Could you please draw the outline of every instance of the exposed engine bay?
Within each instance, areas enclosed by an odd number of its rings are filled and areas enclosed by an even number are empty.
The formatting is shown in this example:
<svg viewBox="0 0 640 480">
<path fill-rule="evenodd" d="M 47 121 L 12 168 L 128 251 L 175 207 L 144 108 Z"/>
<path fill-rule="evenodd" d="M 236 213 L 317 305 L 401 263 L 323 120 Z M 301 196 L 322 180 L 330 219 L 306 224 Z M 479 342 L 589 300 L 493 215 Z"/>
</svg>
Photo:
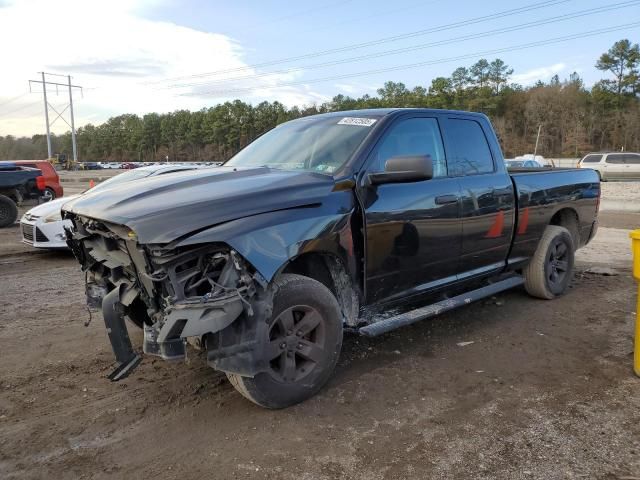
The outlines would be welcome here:
<svg viewBox="0 0 640 480">
<path fill-rule="evenodd" d="M 73 230 L 67 230 L 68 243 L 86 274 L 86 288 L 87 302 L 90 308 L 101 309 L 118 366 L 110 376 L 113 381 L 127 377 L 140 361 L 140 357 L 132 347 L 124 320 L 126 318 L 144 330 L 143 350 L 145 354 L 158 356 L 166 360 L 180 360 L 186 357 L 186 338 L 194 339 L 196 344 L 206 348 L 208 364 L 219 370 L 246 375 L 254 375 L 266 368 L 266 362 L 260 362 L 260 329 L 267 329 L 265 322 L 256 322 L 254 317 L 269 318 L 271 303 L 266 281 L 236 252 L 224 243 L 175 248 L 170 245 L 143 246 L 138 243 L 135 233 L 127 227 L 70 214 L 66 215 L 74 224 Z"/>
</svg>

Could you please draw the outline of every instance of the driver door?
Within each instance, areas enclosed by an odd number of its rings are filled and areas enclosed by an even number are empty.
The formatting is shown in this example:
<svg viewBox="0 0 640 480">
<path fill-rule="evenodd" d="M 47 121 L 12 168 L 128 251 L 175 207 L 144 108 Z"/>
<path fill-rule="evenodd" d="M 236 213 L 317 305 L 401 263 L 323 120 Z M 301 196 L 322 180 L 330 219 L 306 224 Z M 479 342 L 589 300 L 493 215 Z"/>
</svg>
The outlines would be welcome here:
<svg viewBox="0 0 640 480">
<path fill-rule="evenodd" d="M 385 162 L 392 157 L 410 155 L 429 155 L 433 161 L 433 179 L 407 183 L 393 183 L 363 187 L 360 193 L 364 206 L 366 237 L 366 281 L 367 299 L 369 303 L 383 303 L 426 292 L 455 281 L 462 240 L 461 203 L 461 193 L 458 179 L 448 177 L 443 143 L 437 117 L 419 116 L 397 120 L 378 143 L 367 161 L 366 174 L 384 171 Z"/>
</svg>

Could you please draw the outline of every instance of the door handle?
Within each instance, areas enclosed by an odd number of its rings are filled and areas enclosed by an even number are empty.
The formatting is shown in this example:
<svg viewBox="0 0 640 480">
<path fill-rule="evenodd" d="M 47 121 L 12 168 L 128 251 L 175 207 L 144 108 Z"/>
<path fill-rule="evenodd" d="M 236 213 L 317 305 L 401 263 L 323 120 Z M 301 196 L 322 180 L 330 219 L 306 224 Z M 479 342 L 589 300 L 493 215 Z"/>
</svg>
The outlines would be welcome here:
<svg viewBox="0 0 640 480">
<path fill-rule="evenodd" d="M 448 204 L 457 203 L 458 199 L 458 196 L 454 195 L 440 195 L 442 196 L 437 196 L 435 199 L 435 203 L 438 205 L 443 205 Z"/>
</svg>

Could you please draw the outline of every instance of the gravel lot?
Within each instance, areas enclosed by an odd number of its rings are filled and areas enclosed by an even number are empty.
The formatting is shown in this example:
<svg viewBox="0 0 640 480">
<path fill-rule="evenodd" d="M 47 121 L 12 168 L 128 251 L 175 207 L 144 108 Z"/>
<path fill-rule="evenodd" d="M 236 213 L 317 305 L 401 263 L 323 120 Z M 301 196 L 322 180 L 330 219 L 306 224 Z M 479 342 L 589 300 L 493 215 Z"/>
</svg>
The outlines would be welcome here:
<svg viewBox="0 0 640 480">
<path fill-rule="evenodd" d="M 100 315 L 84 328 L 88 315 L 84 305 L 83 277 L 75 260 L 66 253 L 37 253 L 18 243 L 18 227 L 0 230 L 0 352 L 0 479 L 178 478 L 387 479 L 410 478 L 547 479 L 574 478 L 623 479 L 640 478 L 640 380 L 631 374 L 635 284 L 631 278 L 628 229 L 640 226 L 640 215 L 603 213 L 597 238 L 578 254 L 576 277 L 568 294 L 552 302 L 532 299 L 518 289 L 375 339 L 347 336 L 338 369 L 327 387 L 316 398 L 282 411 L 266 411 L 241 398 L 220 373 L 209 369 L 197 351 L 190 352 L 188 363 L 171 364 L 147 357 L 132 377 L 114 384 L 104 378 L 111 368 L 112 356 Z M 587 272 L 594 266 L 614 268 L 613 277 Z"/>
<path fill-rule="evenodd" d="M 601 182 L 602 194 L 602 201 L 601 208 L 605 211 L 623 211 L 640 212 L 640 182 Z"/>
</svg>

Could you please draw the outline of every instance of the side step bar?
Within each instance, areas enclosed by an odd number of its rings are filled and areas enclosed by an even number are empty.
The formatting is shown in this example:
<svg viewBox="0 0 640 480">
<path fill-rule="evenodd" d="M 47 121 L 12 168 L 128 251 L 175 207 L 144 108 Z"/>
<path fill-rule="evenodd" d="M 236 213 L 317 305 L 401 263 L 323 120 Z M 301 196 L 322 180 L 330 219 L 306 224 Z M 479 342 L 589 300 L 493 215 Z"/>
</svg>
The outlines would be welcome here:
<svg viewBox="0 0 640 480">
<path fill-rule="evenodd" d="M 364 326 L 357 331 L 366 337 L 374 337 L 396 329 L 442 313 L 509 289 L 524 284 L 524 279 L 520 276 L 514 276 L 469 292 L 426 306 Z"/>
</svg>

